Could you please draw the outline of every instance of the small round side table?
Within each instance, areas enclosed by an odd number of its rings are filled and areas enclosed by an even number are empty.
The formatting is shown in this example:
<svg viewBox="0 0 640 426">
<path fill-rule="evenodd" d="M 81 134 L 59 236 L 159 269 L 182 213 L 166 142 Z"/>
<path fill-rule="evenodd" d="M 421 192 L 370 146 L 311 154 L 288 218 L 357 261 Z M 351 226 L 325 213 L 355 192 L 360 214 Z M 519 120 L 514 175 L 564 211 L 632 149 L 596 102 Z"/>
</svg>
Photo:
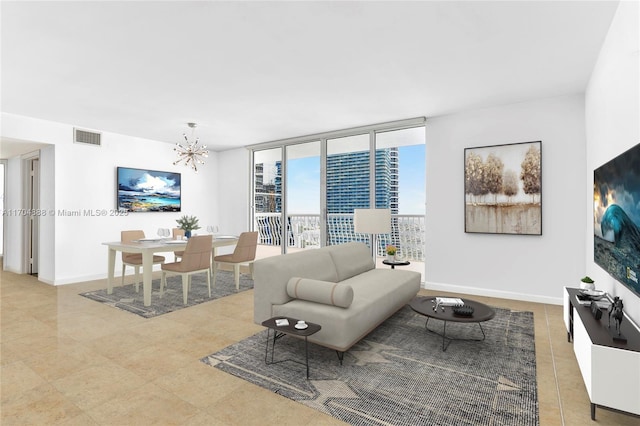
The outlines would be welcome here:
<svg viewBox="0 0 640 426">
<path fill-rule="evenodd" d="M 399 260 L 393 261 L 389 261 L 385 259 L 385 260 L 382 261 L 383 264 L 392 266 L 391 267 L 391 269 L 395 269 L 395 266 L 405 266 L 410 265 L 410 262 L 408 261 L 397 261 Z"/>
</svg>

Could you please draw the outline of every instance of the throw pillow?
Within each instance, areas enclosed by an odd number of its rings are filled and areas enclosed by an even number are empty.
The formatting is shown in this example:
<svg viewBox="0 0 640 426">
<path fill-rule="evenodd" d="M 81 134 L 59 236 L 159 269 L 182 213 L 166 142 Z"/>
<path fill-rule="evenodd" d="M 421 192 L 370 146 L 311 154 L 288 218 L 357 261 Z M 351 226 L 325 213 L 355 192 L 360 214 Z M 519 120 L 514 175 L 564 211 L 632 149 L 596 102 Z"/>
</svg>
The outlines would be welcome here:
<svg viewBox="0 0 640 426">
<path fill-rule="evenodd" d="M 298 299 L 310 301 L 345 308 L 349 307 L 353 300 L 353 290 L 350 285 L 324 281 L 296 277 L 292 277 L 287 284 L 287 294 L 291 297 Z"/>
</svg>

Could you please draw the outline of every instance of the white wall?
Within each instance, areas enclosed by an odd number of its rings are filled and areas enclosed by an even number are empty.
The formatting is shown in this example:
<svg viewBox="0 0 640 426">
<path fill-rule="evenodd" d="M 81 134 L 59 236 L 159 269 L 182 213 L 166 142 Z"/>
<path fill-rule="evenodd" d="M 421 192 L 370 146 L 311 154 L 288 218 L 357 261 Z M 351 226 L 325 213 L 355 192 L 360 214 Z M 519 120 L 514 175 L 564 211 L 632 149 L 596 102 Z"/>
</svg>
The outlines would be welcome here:
<svg viewBox="0 0 640 426">
<path fill-rule="evenodd" d="M 45 166 L 41 171 L 41 178 L 46 188 L 55 187 L 55 194 L 52 198 L 50 192 L 44 194 L 40 204 L 49 206 L 53 201 L 55 212 L 52 225 L 49 218 L 45 220 L 46 226 L 40 231 L 46 247 L 50 247 L 53 242 L 55 257 L 50 250 L 41 250 L 40 260 L 45 266 L 54 259 L 54 266 L 45 268 L 46 275 L 38 276 L 41 281 L 56 284 L 62 284 L 106 277 L 107 249 L 101 242 L 120 240 L 120 231 L 124 229 L 143 229 L 148 236 L 155 236 L 159 227 L 170 228 L 176 226 L 175 220 L 183 214 L 196 215 L 205 231 L 206 225 L 218 223 L 217 165 L 217 153 L 211 153 L 207 162 L 196 175 L 191 169 L 171 165 L 176 156 L 170 144 L 105 132 L 102 135 L 103 147 L 86 146 L 72 142 L 73 126 L 9 114 L 2 114 L 2 137 L 52 144 L 51 151 L 46 156 L 55 159 L 55 167 Z M 182 213 L 132 213 L 127 216 L 63 216 L 60 211 L 106 210 L 108 214 L 116 208 L 116 166 L 173 171 L 182 173 Z M 8 240 L 5 256 L 12 266 L 22 237 L 13 235 Z M 12 174 L 8 179 L 12 189 L 22 184 L 20 178 Z M 176 141 L 180 136 L 181 129 L 176 129 Z M 116 274 L 120 272 L 121 264 L 116 264 Z M 16 199 L 15 204 L 20 205 L 21 201 Z M 51 270 L 53 277 L 48 276 Z"/>
<path fill-rule="evenodd" d="M 3 269 L 16 273 L 23 273 L 22 261 L 21 254 L 23 250 L 23 234 L 22 219 L 14 215 L 6 215 L 4 219 L 6 233 L 4 237 L 5 246 L 3 256 Z M 23 206 L 22 202 L 23 196 L 21 187 L 13 183 L 22 180 L 22 161 L 20 157 L 9 158 L 7 164 L 7 182 L 5 198 L 5 209 L 10 211 L 13 209 L 18 209 Z"/>
<path fill-rule="evenodd" d="M 625 311 L 636 323 L 640 325 L 640 298 L 605 272 L 593 261 L 593 171 L 597 168 L 640 142 L 640 74 L 639 70 L 640 54 L 640 7 L 638 2 L 620 2 L 619 6 L 593 72 L 586 91 L 586 110 L 587 162 L 584 191 L 587 199 L 584 207 L 588 213 L 584 232 L 586 243 L 586 252 L 585 256 L 587 273 L 596 281 L 596 287 L 607 291 L 612 295 L 621 297 L 625 306 Z"/>
<path fill-rule="evenodd" d="M 249 193 L 250 185 L 250 152 L 244 148 L 239 148 L 218 153 L 219 158 L 218 167 L 218 182 L 219 204 L 220 232 L 236 235 L 244 231 L 250 230 L 250 197 Z"/>
<path fill-rule="evenodd" d="M 39 217 L 39 240 L 38 244 L 39 250 L 38 276 L 41 281 L 52 283 L 55 281 L 55 257 L 50 254 L 55 252 L 55 216 L 49 215 Z M 39 163 L 41 176 L 46 176 L 46 179 L 41 179 L 40 186 L 40 200 L 39 205 L 41 210 L 46 211 L 55 211 L 55 145 L 50 145 L 40 149 L 40 158 Z"/>
<path fill-rule="evenodd" d="M 583 96 L 574 95 L 477 110 L 427 119 L 427 166 L 426 272 L 425 283 L 427 288 L 551 303 L 561 303 L 562 287 L 575 284 L 584 275 L 585 179 L 585 160 L 586 156 Z M 528 236 L 484 234 L 468 234 L 464 232 L 464 148 L 532 141 L 542 141 L 542 236 Z"/>
</svg>

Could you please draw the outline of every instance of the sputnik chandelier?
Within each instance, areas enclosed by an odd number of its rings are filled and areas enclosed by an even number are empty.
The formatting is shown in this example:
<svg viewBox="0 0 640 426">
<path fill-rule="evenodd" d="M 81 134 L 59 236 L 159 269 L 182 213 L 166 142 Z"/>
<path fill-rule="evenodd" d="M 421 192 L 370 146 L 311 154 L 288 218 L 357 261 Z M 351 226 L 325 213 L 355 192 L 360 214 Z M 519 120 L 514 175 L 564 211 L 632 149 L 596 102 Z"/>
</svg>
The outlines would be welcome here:
<svg viewBox="0 0 640 426">
<path fill-rule="evenodd" d="M 199 164 L 204 165 L 202 158 L 207 158 L 209 152 L 205 145 L 199 145 L 199 138 L 196 138 L 194 142 L 189 142 L 187 135 L 183 133 L 183 136 L 185 140 L 185 146 L 178 142 L 174 148 L 178 155 L 178 159 L 172 163 L 175 165 L 182 163 L 183 161 L 185 166 L 189 166 L 196 172 L 198 171 L 197 166 Z M 187 123 L 192 130 L 192 139 L 194 134 L 197 123 Z"/>
</svg>

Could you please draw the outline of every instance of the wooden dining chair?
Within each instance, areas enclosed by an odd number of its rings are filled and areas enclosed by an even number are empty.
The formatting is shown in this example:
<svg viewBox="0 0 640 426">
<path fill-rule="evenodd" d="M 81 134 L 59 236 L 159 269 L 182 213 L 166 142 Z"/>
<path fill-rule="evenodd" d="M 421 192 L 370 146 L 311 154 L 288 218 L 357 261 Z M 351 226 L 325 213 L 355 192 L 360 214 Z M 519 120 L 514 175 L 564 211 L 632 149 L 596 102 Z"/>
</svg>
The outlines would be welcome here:
<svg viewBox="0 0 640 426">
<path fill-rule="evenodd" d="M 180 262 L 164 263 L 162 266 L 162 275 L 160 287 L 160 297 L 162 297 L 166 283 L 166 278 L 167 274 L 178 275 L 182 275 L 183 301 L 186 306 L 188 298 L 188 291 L 191 285 L 191 275 L 206 272 L 209 297 L 211 297 L 211 277 L 210 272 L 212 245 L 212 235 L 203 235 L 201 236 L 192 236 L 188 241 Z"/>
<path fill-rule="evenodd" d="M 125 270 L 126 266 L 130 266 L 134 268 L 135 274 L 135 290 L 138 294 L 140 281 L 139 278 L 139 271 L 143 262 L 141 253 L 129 253 L 122 251 L 122 285 L 124 285 Z M 126 231 L 121 231 L 121 242 L 126 243 L 145 238 L 144 230 L 128 230 Z M 161 264 L 165 262 L 165 256 L 155 255 L 153 257 L 153 264 Z"/>
<path fill-rule="evenodd" d="M 258 231 L 255 232 L 244 232 L 240 234 L 238 242 L 232 254 L 219 255 L 214 257 L 212 263 L 214 288 L 216 277 L 218 264 L 229 264 L 233 265 L 236 290 L 239 290 L 239 277 L 240 273 L 239 269 L 241 264 L 249 264 L 250 274 L 253 279 L 253 261 L 255 260 L 258 237 Z"/>
<path fill-rule="evenodd" d="M 179 236 L 184 239 L 185 237 L 185 232 L 183 229 L 179 228 L 173 228 L 172 231 L 172 239 L 177 240 Z M 174 261 L 178 262 L 179 258 L 182 258 L 184 251 L 182 250 L 180 251 L 174 251 Z"/>
</svg>

